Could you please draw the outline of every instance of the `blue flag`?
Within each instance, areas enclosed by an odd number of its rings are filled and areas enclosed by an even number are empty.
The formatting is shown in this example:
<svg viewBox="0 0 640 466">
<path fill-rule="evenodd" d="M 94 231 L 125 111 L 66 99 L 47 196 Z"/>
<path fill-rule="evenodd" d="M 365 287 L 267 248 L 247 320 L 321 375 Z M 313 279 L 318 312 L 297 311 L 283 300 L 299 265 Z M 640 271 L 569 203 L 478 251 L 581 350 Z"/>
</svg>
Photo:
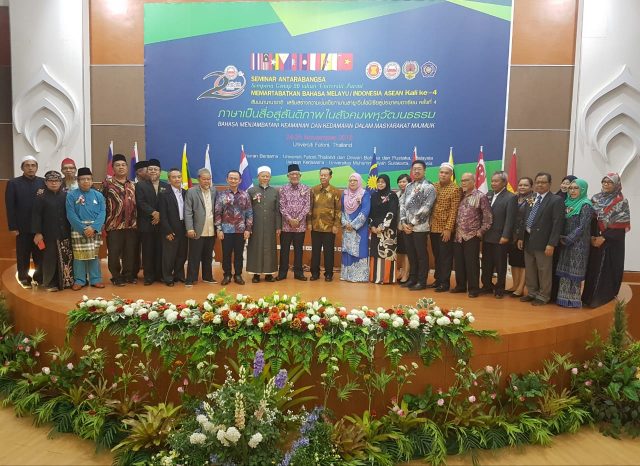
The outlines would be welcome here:
<svg viewBox="0 0 640 466">
<path fill-rule="evenodd" d="M 248 161 L 245 154 L 243 146 L 242 145 L 241 151 L 241 155 L 239 167 L 239 171 L 241 175 L 241 181 L 239 186 L 239 190 L 246 191 L 253 186 L 252 178 L 250 172 Z"/>
<path fill-rule="evenodd" d="M 366 185 L 366 189 L 371 192 L 377 190 L 378 168 L 376 157 L 376 150 L 374 146 L 374 151 L 369 171 Z"/>
</svg>

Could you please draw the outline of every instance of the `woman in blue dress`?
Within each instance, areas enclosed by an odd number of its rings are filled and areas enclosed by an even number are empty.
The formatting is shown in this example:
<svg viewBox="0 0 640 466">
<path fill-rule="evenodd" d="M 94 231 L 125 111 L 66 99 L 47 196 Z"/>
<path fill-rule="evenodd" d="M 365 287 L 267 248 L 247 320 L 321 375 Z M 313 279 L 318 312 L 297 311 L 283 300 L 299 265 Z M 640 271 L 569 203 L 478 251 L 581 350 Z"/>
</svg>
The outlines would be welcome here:
<svg viewBox="0 0 640 466">
<path fill-rule="evenodd" d="M 559 278 L 559 287 L 556 302 L 559 306 L 578 308 L 582 306 L 581 295 L 581 284 L 585 277 L 590 247 L 590 228 L 593 211 L 592 204 L 587 195 L 588 186 L 587 182 L 581 179 L 576 179 L 570 184 L 565 202 L 566 208 L 564 230 L 560 240 L 560 251 L 556 274 Z"/>
<path fill-rule="evenodd" d="M 342 198 L 342 213 L 341 217 L 342 233 L 342 243 L 341 280 L 356 282 L 368 282 L 369 278 L 368 249 L 368 218 L 370 210 L 370 194 L 362 188 L 362 177 L 354 172 L 349 178 L 348 187 L 344 192 Z"/>
</svg>

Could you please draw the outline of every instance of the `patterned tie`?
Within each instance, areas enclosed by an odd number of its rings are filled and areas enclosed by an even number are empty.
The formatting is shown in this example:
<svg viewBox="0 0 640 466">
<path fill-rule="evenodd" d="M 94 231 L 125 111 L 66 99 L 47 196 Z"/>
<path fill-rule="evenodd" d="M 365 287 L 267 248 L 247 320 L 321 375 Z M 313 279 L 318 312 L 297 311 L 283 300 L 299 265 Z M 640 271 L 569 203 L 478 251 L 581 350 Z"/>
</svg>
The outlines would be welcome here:
<svg viewBox="0 0 640 466">
<path fill-rule="evenodd" d="M 533 206 L 527 219 L 526 226 L 527 230 L 530 231 L 534 222 L 534 220 L 540 205 L 542 201 L 542 196 L 538 194 L 535 204 Z"/>
</svg>

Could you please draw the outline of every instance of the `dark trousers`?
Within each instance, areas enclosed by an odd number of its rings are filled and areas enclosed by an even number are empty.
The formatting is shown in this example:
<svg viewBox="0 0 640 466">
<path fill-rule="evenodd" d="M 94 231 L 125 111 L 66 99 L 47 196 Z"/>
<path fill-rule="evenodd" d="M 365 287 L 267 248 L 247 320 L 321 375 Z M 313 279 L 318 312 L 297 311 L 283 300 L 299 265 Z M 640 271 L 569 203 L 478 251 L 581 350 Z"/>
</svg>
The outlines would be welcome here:
<svg viewBox="0 0 640 466">
<path fill-rule="evenodd" d="M 188 255 L 187 278 L 187 282 L 197 282 L 199 270 L 201 264 L 202 270 L 202 279 L 206 281 L 213 281 L 212 263 L 212 259 L 215 240 L 215 236 L 202 236 L 196 239 L 189 239 L 188 244 L 189 250 Z"/>
<path fill-rule="evenodd" d="M 286 232 L 282 231 L 280 237 L 280 242 L 281 246 L 278 276 L 282 278 L 286 277 L 289 269 L 289 263 L 290 247 L 293 242 L 294 256 L 294 263 L 293 268 L 294 276 L 299 276 L 303 275 L 302 261 L 302 257 L 305 232 Z"/>
<path fill-rule="evenodd" d="M 225 277 L 230 277 L 232 274 L 232 255 L 233 257 L 233 267 L 234 275 L 239 276 L 242 274 L 243 262 L 243 253 L 245 244 L 244 235 L 243 233 L 224 233 L 224 238 L 222 241 L 222 250 L 223 256 L 222 263 L 223 273 Z"/>
<path fill-rule="evenodd" d="M 132 229 L 124 229 L 120 230 L 107 231 L 108 267 L 112 277 L 111 280 L 115 283 L 120 283 L 136 279 L 134 267 L 137 241 L 137 232 Z"/>
<path fill-rule="evenodd" d="M 455 242 L 454 247 L 456 282 L 456 289 L 465 289 L 470 293 L 479 291 L 480 266 L 479 262 L 480 244 L 480 239 L 475 237 L 461 243 Z"/>
<path fill-rule="evenodd" d="M 141 233 L 135 230 L 135 250 L 133 260 L 133 264 L 132 269 L 133 277 L 135 278 L 137 277 L 141 267 Z"/>
<path fill-rule="evenodd" d="M 162 259 L 163 255 L 162 248 L 162 236 L 160 232 L 140 232 L 140 239 L 142 251 L 142 259 L 144 278 L 145 282 L 151 282 L 161 280 L 163 276 L 162 269 Z"/>
<path fill-rule="evenodd" d="M 444 287 L 448 289 L 450 286 L 450 281 L 453 264 L 453 234 L 451 235 L 450 240 L 446 242 L 442 241 L 442 237 L 441 233 L 430 233 L 430 237 L 432 249 L 434 256 L 435 268 L 435 272 L 434 276 L 436 280 L 435 283 L 438 286 Z"/>
<path fill-rule="evenodd" d="M 185 275 L 184 267 L 187 257 L 187 239 L 184 232 L 180 234 L 176 234 L 173 240 L 169 241 L 166 237 L 162 237 L 162 278 L 165 283 L 170 283 L 176 281 L 185 281 Z"/>
<path fill-rule="evenodd" d="M 324 272 L 325 277 L 333 277 L 334 259 L 335 235 L 331 232 L 325 232 L 311 231 L 312 247 L 311 270 L 311 275 L 318 278 L 320 274 L 320 262 L 321 252 L 323 250 L 325 274 Z"/>
<path fill-rule="evenodd" d="M 410 270 L 409 281 L 415 283 L 422 284 L 426 284 L 429 267 L 429 259 L 427 247 L 428 236 L 429 232 L 413 232 L 413 233 L 405 235 L 405 243 L 410 266 Z"/>
<path fill-rule="evenodd" d="M 485 289 L 493 289 L 496 294 L 503 294 L 505 289 L 507 266 L 507 257 L 509 244 L 487 243 L 483 242 L 482 265 L 482 287 Z M 492 281 L 494 269 L 497 274 L 497 280 L 494 286 Z"/>
<path fill-rule="evenodd" d="M 19 281 L 32 281 L 28 274 L 30 266 L 31 258 L 33 258 L 35 269 L 33 280 L 39 283 L 42 283 L 42 251 L 34 244 L 33 240 L 35 235 L 32 233 L 19 233 L 16 237 L 16 257 L 18 276 Z"/>
</svg>

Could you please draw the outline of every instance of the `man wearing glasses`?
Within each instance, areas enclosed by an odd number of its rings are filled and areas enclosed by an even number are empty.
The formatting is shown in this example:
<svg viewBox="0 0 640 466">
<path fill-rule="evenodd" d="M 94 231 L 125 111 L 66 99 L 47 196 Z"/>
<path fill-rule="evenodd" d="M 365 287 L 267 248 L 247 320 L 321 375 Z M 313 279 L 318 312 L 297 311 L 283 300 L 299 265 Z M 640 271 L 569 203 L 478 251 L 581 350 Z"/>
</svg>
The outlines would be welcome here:
<svg viewBox="0 0 640 466">
<path fill-rule="evenodd" d="M 561 197 L 550 192 L 551 177 L 549 173 L 540 172 L 535 177 L 534 189 L 537 194 L 533 204 L 527 205 L 522 220 L 519 230 L 518 249 L 524 249 L 526 282 L 528 294 L 519 299 L 524 302 L 529 302 L 536 307 L 550 302 L 553 272 L 553 253 L 563 229 L 564 219 L 564 204 Z"/>
</svg>

